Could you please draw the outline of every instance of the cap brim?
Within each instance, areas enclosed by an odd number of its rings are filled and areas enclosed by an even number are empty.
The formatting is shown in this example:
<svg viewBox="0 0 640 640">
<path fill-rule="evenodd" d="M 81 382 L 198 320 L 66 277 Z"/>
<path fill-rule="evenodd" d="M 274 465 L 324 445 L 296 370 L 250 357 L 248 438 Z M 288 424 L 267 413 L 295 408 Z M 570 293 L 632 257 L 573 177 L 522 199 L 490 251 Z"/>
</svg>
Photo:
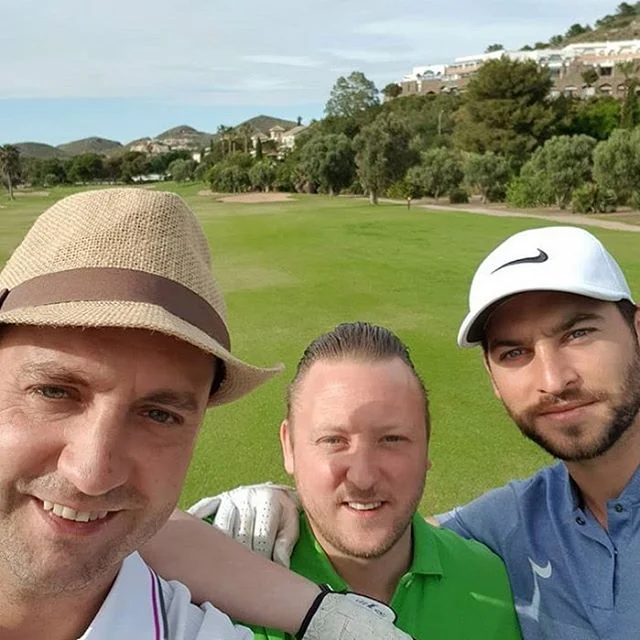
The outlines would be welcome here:
<svg viewBox="0 0 640 640">
<path fill-rule="evenodd" d="M 469 348 L 476 346 L 482 342 L 485 327 L 489 318 L 497 306 L 508 298 L 518 294 L 534 291 L 552 291 L 570 293 L 600 300 L 613 302 L 626 299 L 635 304 L 632 298 L 619 291 L 614 292 L 597 288 L 583 287 L 576 287 L 574 282 L 571 286 L 560 283 L 553 285 L 536 287 L 535 289 L 525 285 L 520 288 L 516 287 L 507 294 L 496 297 L 487 301 L 485 305 L 466 315 L 460 327 L 457 339 L 458 347 Z"/>
<path fill-rule="evenodd" d="M 261 368 L 250 365 L 235 357 L 210 336 L 159 306 L 145 303 L 125 301 L 77 301 L 18 309 L 0 313 L 0 324 L 14 324 L 69 327 L 114 327 L 140 329 L 159 332 L 186 342 L 221 359 L 225 363 L 226 375 L 220 387 L 211 397 L 210 407 L 231 402 L 247 394 L 282 371 L 284 365 L 279 365 L 269 368 Z"/>
</svg>

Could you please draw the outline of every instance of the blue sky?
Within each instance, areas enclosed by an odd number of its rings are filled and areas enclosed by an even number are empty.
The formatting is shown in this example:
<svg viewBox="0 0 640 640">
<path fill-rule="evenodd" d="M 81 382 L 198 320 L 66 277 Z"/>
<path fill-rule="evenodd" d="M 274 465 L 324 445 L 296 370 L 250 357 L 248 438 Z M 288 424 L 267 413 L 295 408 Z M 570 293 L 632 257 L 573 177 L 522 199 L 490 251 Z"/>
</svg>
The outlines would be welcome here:
<svg viewBox="0 0 640 640">
<path fill-rule="evenodd" d="M 205 131 L 214 131 L 219 124 L 233 125 L 260 113 L 292 119 L 320 117 L 335 79 L 356 69 L 363 71 L 380 87 L 403 76 L 415 65 L 448 62 L 454 57 L 482 52 L 488 44 L 499 42 L 512 49 L 565 31 L 573 22 L 587 23 L 615 10 L 616 2 L 595 0 L 460 0 L 451 3 L 438 0 L 313 0 L 305 2 L 289 0 L 181 0 L 111 0 L 105 2 L 94 0 L 0 0 L 2 71 L 0 79 L 0 143 L 30 141 L 57 144 L 92 135 L 128 142 L 138 137 L 153 136 L 173 126 L 185 123 Z"/>
</svg>

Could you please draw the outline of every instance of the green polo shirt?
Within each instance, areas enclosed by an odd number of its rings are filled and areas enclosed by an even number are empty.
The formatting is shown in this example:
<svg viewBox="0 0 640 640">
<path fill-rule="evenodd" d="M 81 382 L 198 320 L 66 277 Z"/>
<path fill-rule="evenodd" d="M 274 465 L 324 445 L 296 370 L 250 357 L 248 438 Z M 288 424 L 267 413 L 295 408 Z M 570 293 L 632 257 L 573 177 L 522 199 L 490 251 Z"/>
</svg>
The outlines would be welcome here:
<svg viewBox="0 0 640 640">
<path fill-rule="evenodd" d="M 417 640 L 520 640 L 521 636 L 506 571 L 501 560 L 486 547 L 474 541 L 468 541 L 447 530 L 431 526 L 417 513 L 413 519 L 413 560 L 408 572 L 400 579 L 390 604 L 397 614 L 397 626 Z M 336 572 L 308 525 L 302 512 L 300 518 L 300 536 L 291 558 L 291 569 L 316 583 L 329 585 L 338 591 L 350 588 Z M 255 639 L 282 640 L 292 637 L 282 632 L 253 626 Z"/>
</svg>

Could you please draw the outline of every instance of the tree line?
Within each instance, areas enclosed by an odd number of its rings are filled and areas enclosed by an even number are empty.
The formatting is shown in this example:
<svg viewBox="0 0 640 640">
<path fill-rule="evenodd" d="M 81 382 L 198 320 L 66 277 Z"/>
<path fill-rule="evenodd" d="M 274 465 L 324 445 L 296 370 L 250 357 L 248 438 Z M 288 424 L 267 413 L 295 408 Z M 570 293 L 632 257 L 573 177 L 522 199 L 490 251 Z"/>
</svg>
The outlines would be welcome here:
<svg viewBox="0 0 640 640">
<path fill-rule="evenodd" d="M 18 148 L 13 145 L 0 146 L 0 174 L 12 197 L 13 188 L 18 184 L 24 184 L 40 187 L 53 187 L 64 184 L 119 183 L 131 183 L 135 177 L 145 175 L 172 176 L 178 180 L 187 180 L 193 176 L 196 166 L 189 151 L 179 150 L 153 155 L 135 151 L 131 151 L 110 155 L 91 153 L 80 154 L 70 158 L 51 158 L 43 159 L 21 155 Z"/>
<path fill-rule="evenodd" d="M 636 82 L 629 68 L 625 74 L 626 96 L 621 102 L 610 96 L 549 98 L 553 83 L 547 70 L 530 61 L 522 62 L 504 57 L 485 63 L 471 79 L 462 95 L 448 93 L 391 98 L 394 93 L 386 86 L 381 93 L 363 73 L 356 71 L 337 80 L 327 101 L 324 118 L 314 122 L 297 138 L 294 150 L 280 151 L 273 141 L 251 148 L 250 133 L 222 127 L 198 166 L 183 152 L 151 156 L 136 152 L 104 157 L 89 153 L 66 161 L 22 158 L 22 179 L 31 184 L 53 185 L 63 182 L 130 181 L 133 176 L 148 173 L 170 174 L 176 180 L 207 181 L 213 191 L 281 190 L 333 194 L 346 193 L 366 195 L 373 204 L 380 198 L 448 197 L 452 202 L 464 202 L 477 193 L 485 201 L 505 201 L 516 206 L 572 205 L 578 210 L 609 209 L 617 204 L 640 204 L 640 133 L 635 132 L 640 119 Z M 633 170 L 616 166 L 621 152 Z M 0 166 L 6 179 L 6 162 Z"/>
</svg>

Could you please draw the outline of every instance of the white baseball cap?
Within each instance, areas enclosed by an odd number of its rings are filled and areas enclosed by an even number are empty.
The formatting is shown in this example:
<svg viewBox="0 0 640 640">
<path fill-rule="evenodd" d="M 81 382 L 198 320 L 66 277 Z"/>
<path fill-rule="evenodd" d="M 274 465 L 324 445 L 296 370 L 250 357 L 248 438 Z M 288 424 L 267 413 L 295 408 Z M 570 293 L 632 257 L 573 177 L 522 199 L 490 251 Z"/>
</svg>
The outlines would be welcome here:
<svg viewBox="0 0 640 640">
<path fill-rule="evenodd" d="M 588 232 L 580 228 L 555 226 L 527 230 L 511 236 L 490 253 L 479 266 L 474 276 L 469 293 L 469 312 L 462 323 L 458 335 L 458 346 L 471 347 L 481 343 L 485 325 L 496 304 L 514 294 L 530 291 L 555 291 L 571 293 L 606 301 L 628 300 L 633 303 L 629 287 L 619 266 L 600 241 Z"/>
</svg>

